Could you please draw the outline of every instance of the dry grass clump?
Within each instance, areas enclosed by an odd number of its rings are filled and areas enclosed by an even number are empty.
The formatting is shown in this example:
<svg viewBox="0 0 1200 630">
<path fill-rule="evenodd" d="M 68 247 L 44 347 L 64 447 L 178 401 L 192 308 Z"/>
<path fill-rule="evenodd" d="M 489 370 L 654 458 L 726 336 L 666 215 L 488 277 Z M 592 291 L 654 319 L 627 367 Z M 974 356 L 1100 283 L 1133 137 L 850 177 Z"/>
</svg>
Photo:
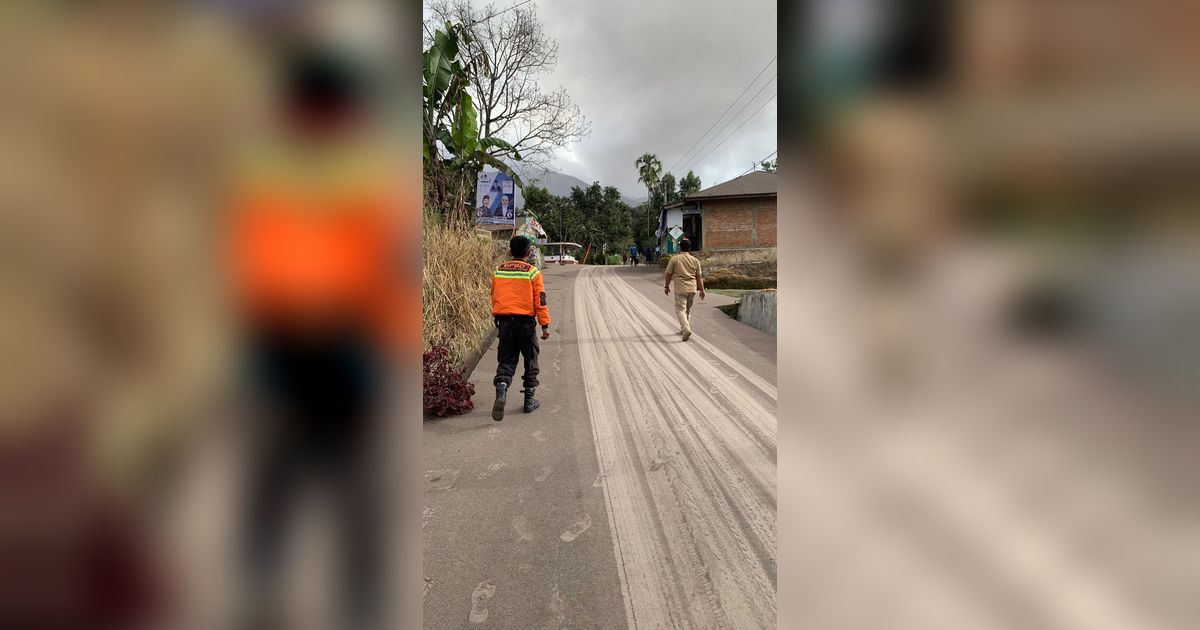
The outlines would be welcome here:
<svg viewBox="0 0 1200 630">
<path fill-rule="evenodd" d="M 751 263 L 764 263 L 777 264 L 777 248 L 768 248 L 766 249 L 752 249 L 718 252 L 702 257 L 702 262 L 711 267 L 741 265 Z"/>
<path fill-rule="evenodd" d="M 732 288 L 757 289 L 774 287 L 777 274 L 777 249 L 771 248 L 717 252 L 701 258 L 707 285 L 713 281 L 721 283 L 711 285 L 715 288 Z"/>
<path fill-rule="evenodd" d="M 704 284 L 706 289 L 767 289 L 776 287 L 776 279 L 772 277 L 760 276 L 748 276 L 728 269 L 722 269 L 704 273 Z"/>
<path fill-rule="evenodd" d="M 490 291 L 492 271 L 502 258 L 502 248 L 493 240 L 476 235 L 470 224 L 448 223 L 428 213 L 424 220 L 423 239 L 423 341 L 425 350 L 441 344 L 449 349 L 455 362 L 461 362 L 478 343 L 481 336 L 492 323 Z"/>
</svg>

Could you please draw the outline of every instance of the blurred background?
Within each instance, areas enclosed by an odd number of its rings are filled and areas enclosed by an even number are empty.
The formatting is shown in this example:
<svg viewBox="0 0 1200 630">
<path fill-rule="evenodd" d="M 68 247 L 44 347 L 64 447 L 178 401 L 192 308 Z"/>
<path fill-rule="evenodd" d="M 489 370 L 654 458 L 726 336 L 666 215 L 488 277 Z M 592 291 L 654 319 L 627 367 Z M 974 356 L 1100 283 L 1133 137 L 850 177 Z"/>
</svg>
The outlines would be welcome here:
<svg viewBox="0 0 1200 630">
<path fill-rule="evenodd" d="M 817 0 L 793 4 L 781 17 L 788 78 L 781 87 L 786 116 L 780 162 L 792 211 L 780 213 L 782 292 L 780 379 L 793 383 L 781 410 L 781 530 L 793 532 L 783 552 L 780 617 L 818 628 L 1194 628 L 1200 623 L 1196 469 L 1200 278 L 1200 82 L 1200 10 L 1185 1 Z"/>
<path fill-rule="evenodd" d="M 415 398 L 419 338 L 419 180 L 403 177 L 418 170 L 419 9 L 382 1 L 196 0 L 10 0 L 0 8 L 0 350 L 5 366 L 0 391 L 0 624 L 7 628 L 331 628 L 416 627 L 403 614 L 416 614 L 416 509 L 402 479 L 415 479 L 419 437 L 385 411 Z"/>
<path fill-rule="evenodd" d="M 1191 629 L 1200 625 L 1200 514 L 1196 490 L 1200 181 L 1200 6 L 1183 0 L 813 0 L 781 6 L 784 211 L 780 213 L 780 357 L 782 437 L 780 627 L 849 628 Z M 418 326 L 418 180 L 419 5 L 365 0 L 7 0 L 0 13 L 0 389 L 0 626 L 49 628 L 416 627 L 416 499 L 417 425 L 380 412 L 415 399 Z M 380 451 L 314 448 L 322 418 L 305 418 L 309 431 L 280 430 L 277 423 L 312 382 L 338 381 L 343 397 L 318 404 L 358 416 Z M 383 568 L 356 570 L 347 540 L 370 529 Z M 299 508 L 255 510 L 254 489 L 284 483 Z M 281 542 L 274 561 L 257 559 L 261 538 Z M 330 501 L 340 490 L 365 491 L 361 503 Z M 323 201 L 297 208 L 297 192 Z M 308 253 L 284 257 L 276 241 Z"/>
</svg>

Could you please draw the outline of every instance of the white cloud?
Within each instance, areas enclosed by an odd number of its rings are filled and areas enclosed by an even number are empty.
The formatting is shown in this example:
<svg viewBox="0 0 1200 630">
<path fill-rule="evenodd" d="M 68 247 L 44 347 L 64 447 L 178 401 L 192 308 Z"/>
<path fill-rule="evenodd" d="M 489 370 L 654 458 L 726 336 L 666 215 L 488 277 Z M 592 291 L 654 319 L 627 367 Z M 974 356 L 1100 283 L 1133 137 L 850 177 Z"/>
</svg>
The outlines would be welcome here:
<svg viewBox="0 0 1200 630">
<path fill-rule="evenodd" d="M 645 195 L 632 162 L 643 153 L 654 152 L 669 169 L 703 134 L 776 53 L 777 10 L 775 1 L 747 0 L 734 3 L 698 3 L 693 0 L 612 0 L 605 2 L 575 0 L 537 1 L 538 12 L 548 33 L 559 43 L 559 66 L 542 80 L 545 90 L 564 86 L 592 124 L 592 136 L 560 153 L 552 166 L 585 180 L 616 186 L 629 196 Z M 735 176 L 775 149 L 777 110 L 772 101 L 694 169 L 707 187 Z M 717 138 L 688 159 L 705 155 L 776 92 L 773 81 L 728 125 L 724 119 L 713 131 Z M 757 79 L 725 117 L 737 112 L 776 73 L 774 63 Z M 676 167 L 674 174 L 682 178 L 687 169 Z"/>
</svg>

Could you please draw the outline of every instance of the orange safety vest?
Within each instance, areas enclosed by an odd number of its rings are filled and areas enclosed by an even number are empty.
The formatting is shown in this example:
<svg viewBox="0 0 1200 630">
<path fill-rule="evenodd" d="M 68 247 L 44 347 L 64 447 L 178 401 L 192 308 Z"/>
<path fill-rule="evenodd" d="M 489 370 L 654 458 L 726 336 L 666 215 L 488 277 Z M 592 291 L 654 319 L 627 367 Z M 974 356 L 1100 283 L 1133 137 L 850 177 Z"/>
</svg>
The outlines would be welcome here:
<svg viewBox="0 0 1200 630">
<path fill-rule="evenodd" d="M 540 270 L 536 266 L 522 260 L 510 260 L 499 265 L 493 274 L 492 283 L 492 315 L 522 315 L 535 316 L 542 326 L 548 326 L 551 320 L 547 304 L 543 278 Z"/>
</svg>

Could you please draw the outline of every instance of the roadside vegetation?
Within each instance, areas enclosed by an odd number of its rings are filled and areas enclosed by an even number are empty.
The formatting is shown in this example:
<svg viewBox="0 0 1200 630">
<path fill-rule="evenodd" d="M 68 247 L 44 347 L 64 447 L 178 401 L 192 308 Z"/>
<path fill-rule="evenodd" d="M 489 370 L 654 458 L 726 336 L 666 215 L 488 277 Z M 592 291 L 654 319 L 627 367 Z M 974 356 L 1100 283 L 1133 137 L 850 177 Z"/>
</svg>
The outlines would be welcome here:
<svg viewBox="0 0 1200 630">
<path fill-rule="evenodd" d="M 752 249 L 716 252 L 706 255 L 702 253 L 702 260 L 708 267 L 724 267 L 757 263 L 768 263 L 774 266 L 777 262 L 777 248 L 767 248 L 765 249 Z"/>
<path fill-rule="evenodd" d="M 704 277 L 705 288 L 718 289 L 738 289 L 749 290 L 775 288 L 777 281 L 775 277 L 759 276 L 749 276 L 730 270 L 723 269 L 705 272 Z"/>
<path fill-rule="evenodd" d="M 777 287 L 777 249 L 771 248 L 708 253 L 700 252 L 696 254 L 701 261 L 704 272 L 704 281 L 706 289 L 720 289 L 744 291 L 751 290 L 773 289 Z M 660 268 L 665 268 L 671 256 L 663 255 L 659 262 Z"/>
<path fill-rule="evenodd" d="M 447 348 L 452 359 L 461 362 L 477 344 L 482 336 L 491 326 L 490 278 L 492 269 L 502 260 L 502 252 L 495 242 L 438 217 L 426 215 L 423 233 L 423 339 L 425 351 L 440 346 Z"/>
<path fill-rule="evenodd" d="M 543 31 L 533 6 L 493 14 L 474 9 L 468 0 L 431 0 L 425 7 L 422 98 L 423 242 L 423 343 L 425 351 L 425 411 L 433 416 L 469 412 L 472 392 L 460 367 L 491 327 L 490 281 L 492 270 L 504 254 L 504 248 L 488 236 L 476 233 L 473 212 L 477 174 L 486 168 L 508 173 L 521 188 L 527 188 L 511 165 L 527 161 L 535 164 L 588 134 L 588 123 L 564 91 L 546 92 L 539 87 L 538 76 L 556 64 L 557 44 Z"/>
</svg>

